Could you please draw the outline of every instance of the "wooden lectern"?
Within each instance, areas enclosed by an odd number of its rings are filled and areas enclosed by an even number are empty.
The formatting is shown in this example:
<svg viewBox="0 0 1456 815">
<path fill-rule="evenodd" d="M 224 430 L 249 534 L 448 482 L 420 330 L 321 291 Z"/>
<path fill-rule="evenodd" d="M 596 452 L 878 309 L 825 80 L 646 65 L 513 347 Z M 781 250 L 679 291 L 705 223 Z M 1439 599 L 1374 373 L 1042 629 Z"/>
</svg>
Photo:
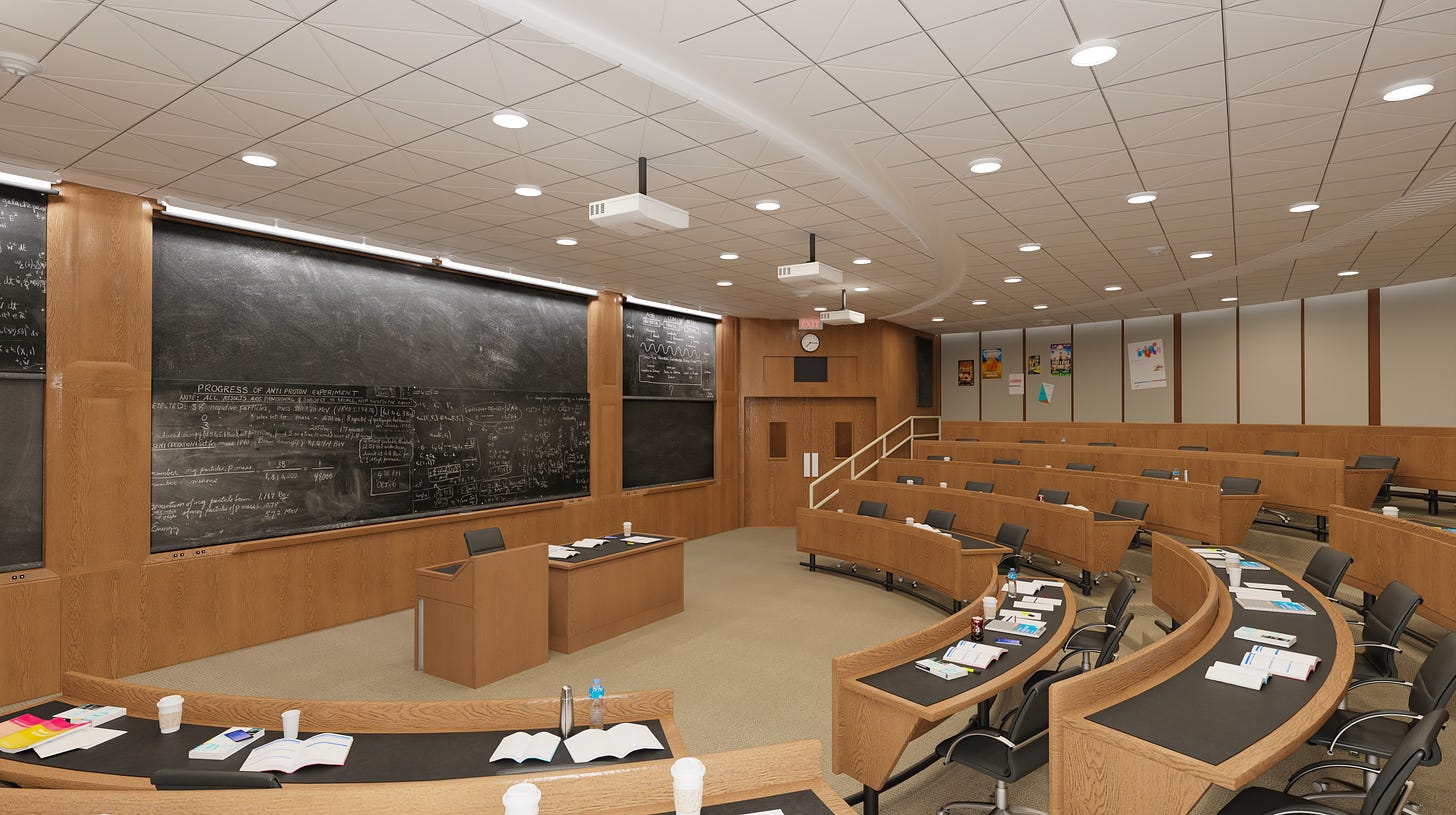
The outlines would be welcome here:
<svg viewBox="0 0 1456 815">
<path fill-rule="evenodd" d="M 416 569 L 416 669 L 474 689 L 548 661 L 548 545 L 539 544 L 499 550 L 450 564 L 442 564 Z"/>
</svg>

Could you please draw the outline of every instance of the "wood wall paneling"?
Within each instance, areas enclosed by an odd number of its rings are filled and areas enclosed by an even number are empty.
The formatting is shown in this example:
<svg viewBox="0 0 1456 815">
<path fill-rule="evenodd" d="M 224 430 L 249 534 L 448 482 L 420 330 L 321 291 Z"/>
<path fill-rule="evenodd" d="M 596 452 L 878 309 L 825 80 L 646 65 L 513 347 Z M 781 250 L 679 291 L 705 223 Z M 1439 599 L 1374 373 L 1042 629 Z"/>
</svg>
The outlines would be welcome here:
<svg viewBox="0 0 1456 815">
<path fill-rule="evenodd" d="M 0 706 L 51 695 L 60 692 L 61 658 L 61 582 L 56 574 L 45 568 L 0 575 L 0 618 L 6 621 L 8 647 L 0 650 Z"/>
</svg>

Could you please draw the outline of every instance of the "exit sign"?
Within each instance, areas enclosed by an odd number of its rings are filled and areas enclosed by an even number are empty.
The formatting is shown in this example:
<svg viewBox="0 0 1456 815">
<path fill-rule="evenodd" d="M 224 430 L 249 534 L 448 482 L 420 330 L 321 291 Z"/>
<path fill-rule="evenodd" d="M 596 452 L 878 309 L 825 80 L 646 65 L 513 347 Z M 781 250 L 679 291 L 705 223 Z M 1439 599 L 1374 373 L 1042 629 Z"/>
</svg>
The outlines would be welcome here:
<svg viewBox="0 0 1456 815">
<path fill-rule="evenodd" d="M 820 318 L 816 317 L 814 318 L 800 318 L 798 322 L 798 328 L 801 330 L 818 330 L 822 329 L 822 322 Z"/>
</svg>

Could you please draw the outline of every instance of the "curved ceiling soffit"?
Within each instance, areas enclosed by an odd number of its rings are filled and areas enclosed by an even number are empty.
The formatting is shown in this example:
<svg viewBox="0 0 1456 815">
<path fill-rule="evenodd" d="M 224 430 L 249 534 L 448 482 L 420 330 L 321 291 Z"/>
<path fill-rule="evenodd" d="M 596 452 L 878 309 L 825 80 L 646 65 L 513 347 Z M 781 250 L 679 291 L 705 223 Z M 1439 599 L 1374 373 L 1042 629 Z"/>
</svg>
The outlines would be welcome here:
<svg viewBox="0 0 1456 815">
<path fill-rule="evenodd" d="M 675 93 L 695 101 L 729 119 L 759 131 L 780 146 L 791 149 L 847 183 L 910 230 L 939 268 L 939 286 L 928 298 L 887 318 L 920 311 L 955 293 L 966 276 L 967 254 L 965 245 L 931 205 L 913 203 L 913 193 L 879 166 L 867 162 L 837 137 L 819 132 L 810 118 L 786 106 L 753 103 L 749 86 L 726 78 L 705 58 L 676 43 L 664 43 L 655 32 L 630 25 L 625 15 L 613 13 L 614 3 L 588 0 L 473 0 L 477 5 L 529 25 L 624 68 Z"/>
</svg>

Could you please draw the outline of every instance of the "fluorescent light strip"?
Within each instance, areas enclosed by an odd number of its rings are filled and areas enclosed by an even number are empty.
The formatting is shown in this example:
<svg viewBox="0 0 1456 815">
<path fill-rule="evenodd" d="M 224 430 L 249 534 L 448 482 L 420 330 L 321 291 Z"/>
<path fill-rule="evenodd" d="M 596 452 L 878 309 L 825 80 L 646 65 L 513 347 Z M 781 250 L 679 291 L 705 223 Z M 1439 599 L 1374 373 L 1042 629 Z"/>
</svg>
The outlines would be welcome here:
<svg viewBox="0 0 1456 815">
<path fill-rule="evenodd" d="M 448 259 L 440 259 L 440 265 L 445 268 L 500 280 L 534 286 L 548 288 L 594 297 L 598 295 L 598 290 L 533 277 L 525 275 L 462 263 Z"/>
<path fill-rule="evenodd" d="M 652 308 L 672 311 L 689 315 L 702 317 L 718 321 L 722 321 L 722 315 L 694 309 L 639 298 L 628 294 L 625 299 L 627 303 Z"/>
<path fill-rule="evenodd" d="M 0 184 L 24 188 L 50 194 L 59 193 L 53 185 L 59 181 L 52 181 L 4 172 L 0 172 Z"/>
</svg>

